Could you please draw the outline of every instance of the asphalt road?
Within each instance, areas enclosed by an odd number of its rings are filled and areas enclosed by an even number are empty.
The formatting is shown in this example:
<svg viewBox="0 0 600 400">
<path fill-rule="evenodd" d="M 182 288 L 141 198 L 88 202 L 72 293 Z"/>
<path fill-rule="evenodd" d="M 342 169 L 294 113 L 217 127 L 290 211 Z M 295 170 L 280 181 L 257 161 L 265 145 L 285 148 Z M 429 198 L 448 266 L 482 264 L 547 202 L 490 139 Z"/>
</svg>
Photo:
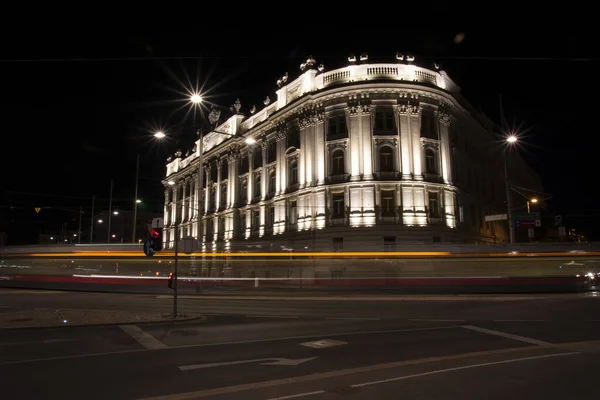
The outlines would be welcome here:
<svg viewBox="0 0 600 400">
<path fill-rule="evenodd" d="M 597 375 L 600 370 L 600 298 L 592 294 L 572 295 L 479 298 L 431 297 L 427 300 L 388 299 L 290 298 L 274 295 L 269 298 L 235 299 L 228 296 L 181 299 L 181 309 L 208 314 L 206 320 L 176 323 L 0 330 L 0 372 L 3 396 L 22 399 L 54 398 L 69 399 L 190 399 L 199 398 L 222 399 L 388 399 L 392 398 L 447 399 L 516 398 L 537 399 L 587 398 L 598 394 Z M 24 292 L 0 291 L 0 312 L 39 307 L 125 309 L 169 311 L 172 299 L 148 295 Z"/>
</svg>

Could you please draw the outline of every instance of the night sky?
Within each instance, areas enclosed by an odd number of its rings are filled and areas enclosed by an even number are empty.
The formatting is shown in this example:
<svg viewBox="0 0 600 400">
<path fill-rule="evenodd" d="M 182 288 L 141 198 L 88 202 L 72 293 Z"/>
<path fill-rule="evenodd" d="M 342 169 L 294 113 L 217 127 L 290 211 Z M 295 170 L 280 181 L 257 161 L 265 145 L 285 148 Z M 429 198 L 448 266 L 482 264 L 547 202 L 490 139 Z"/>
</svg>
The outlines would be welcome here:
<svg viewBox="0 0 600 400">
<path fill-rule="evenodd" d="M 501 97 L 505 117 L 509 124 L 525 132 L 520 152 L 542 177 L 546 192 L 552 194 L 547 213 L 564 215 L 566 221 L 589 232 L 590 238 L 599 237 L 592 229 L 600 220 L 600 210 L 595 197 L 597 173 L 597 98 L 599 57 L 592 36 L 584 28 L 567 30 L 554 28 L 472 31 L 459 27 L 437 31 L 411 30 L 386 41 L 376 40 L 366 34 L 338 41 L 340 35 L 298 33 L 291 39 L 257 37 L 245 43 L 228 44 L 224 40 L 199 39 L 194 35 L 164 32 L 157 34 L 44 34 L 25 46 L 20 43 L 7 44 L 1 54 L 3 123 L 1 152 L 4 166 L 0 201 L 3 228 L 11 221 L 33 218 L 33 207 L 52 207 L 36 216 L 39 229 L 51 229 L 70 210 L 82 206 L 89 209 L 94 194 L 99 208 L 108 206 L 110 180 L 114 179 L 114 202 L 125 207 L 132 204 L 134 193 L 136 153 L 141 155 L 139 189 L 146 208 L 162 210 L 163 190 L 160 182 L 164 175 L 166 158 L 179 148 L 186 152 L 195 140 L 195 125 L 203 121 L 201 116 L 187 113 L 186 92 L 199 87 L 209 100 L 227 109 L 239 97 L 245 114 L 254 103 L 260 109 L 266 95 L 275 100 L 276 80 L 288 71 L 291 80 L 300 75 L 299 64 L 310 55 L 330 69 L 346 65 L 348 54 L 366 52 L 370 59 L 393 62 L 397 51 L 414 53 L 418 62 L 439 62 L 461 88 L 465 97 L 477 108 L 499 122 Z M 160 127 L 174 134 L 168 143 L 157 144 L 151 134 Z M 13 240 L 26 241 L 23 229 L 12 234 Z"/>
</svg>

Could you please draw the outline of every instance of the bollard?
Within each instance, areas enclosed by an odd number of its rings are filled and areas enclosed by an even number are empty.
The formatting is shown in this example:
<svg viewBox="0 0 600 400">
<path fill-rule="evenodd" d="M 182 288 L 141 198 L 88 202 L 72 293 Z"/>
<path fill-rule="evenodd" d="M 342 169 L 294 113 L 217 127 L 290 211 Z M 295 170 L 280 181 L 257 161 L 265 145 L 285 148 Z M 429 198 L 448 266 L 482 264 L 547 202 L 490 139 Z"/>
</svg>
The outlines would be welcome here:
<svg viewBox="0 0 600 400">
<path fill-rule="evenodd" d="M 259 287 L 259 281 L 257 277 L 255 277 L 254 283 L 254 287 L 257 288 Z"/>
</svg>

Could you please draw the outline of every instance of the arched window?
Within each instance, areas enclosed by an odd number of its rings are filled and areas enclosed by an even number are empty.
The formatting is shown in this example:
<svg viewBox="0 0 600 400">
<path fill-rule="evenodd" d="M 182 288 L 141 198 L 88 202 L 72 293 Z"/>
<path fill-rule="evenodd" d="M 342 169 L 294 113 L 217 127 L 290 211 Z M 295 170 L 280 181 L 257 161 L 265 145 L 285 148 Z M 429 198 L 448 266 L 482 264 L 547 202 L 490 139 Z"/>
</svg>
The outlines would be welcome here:
<svg viewBox="0 0 600 400">
<path fill-rule="evenodd" d="M 256 174 L 254 180 L 254 189 L 253 196 L 254 198 L 262 196 L 261 185 L 261 176 L 260 174 Z"/>
<path fill-rule="evenodd" d="M 243 180 L 242 184 L 241 185 L 240 195 L 241 201 L 243 205 L 247 204 L 248 187 L 248 183 L 247 180 Z"/>
<path fill-rule="evenodd" d="M 437 168 L 436 153 L 433 149 L 429 148 L 425 150 L 425 172 L 431 174 L 436 174 L 438 173 Z"/>
<path fill-rule="evenodd" d="M 394 171 L 393 153 L 393 149 L 389 146 L 382 146 L 379 151 L 379 170 L 384 172 L 387 171 Z"/>
<path fill-rule="evenodd" d="M 298 183 L 298 167 L 297 160 L 294 159 L 289 162 L 289 180 L 288 184 L 290 185 L 294 185 Z"/>
<path fill-rule="evenodd" d="M 345 167 L 344 163 L 345 159 L 343 150 L 339 149 L 336 149 L 332 154 L 332 163 L 331 174 L 333 175 L 337 175 L 344 174 L 345 172 Z"/>
<path fill-rule="evenodd" d="M 275 193 L 276 189 L 276 174 L 274 170 L 269 173 L 268 189 L 268 193 L 271 194 Z"/>
</svg>

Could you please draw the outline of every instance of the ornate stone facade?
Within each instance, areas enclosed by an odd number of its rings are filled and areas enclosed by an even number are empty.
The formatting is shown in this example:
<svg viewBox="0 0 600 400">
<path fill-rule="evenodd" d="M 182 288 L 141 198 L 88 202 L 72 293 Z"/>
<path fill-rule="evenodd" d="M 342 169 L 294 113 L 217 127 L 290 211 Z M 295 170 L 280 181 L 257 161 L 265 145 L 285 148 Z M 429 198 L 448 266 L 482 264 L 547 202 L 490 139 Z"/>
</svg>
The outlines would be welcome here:
<svg viewBox="0 0 600 400">
<path fill-rule="evenodd" d="M 180 237 L 196 236 L 198 216 L 202 216 L 202 243 L 233 248 L 251 243 L 293 247 L 303 243 L 323 249 L 340 249 L 340 243 L 372 243 L 371 250 L 378 250 L 395 242 L 413 241 L 423 243 L 484 241 L 503 236 L 483 223 L 488 186 L 503 185 L 492 166 L 484 167 L 485 161 L 470 153 L 475 146 L 493 142 L 491 122 L 471 108 L 461 96 L 458 88 L 444 71 L 419 67 L 411 60 L 399 59 L 397 64 L 359 64 L 355 61 L 349 66 L 331 71 L 305 63 L 301 75 L 293 81 L 279 79 L 276 101 L 264 101 L 265 107 L 245 117 L 238 99 L 234 116 L 203 138 L 204 186 L 201 190 L 204 201 L 201 214 L 197 212 L 198 192 L 195 186 L 198 158 L 197 151 L 183 159 L 179 156 L 168 163 L 165 184 L 165 246 L 170 248 L 177 225 Z M 313 241 L 317 231 L 320 243 L 317 247 Z M 247 138 L 255 139 L 251 145 L 246 143 Z M 218 132 L 227 132 L 233 139 Z"/>
</svg>

